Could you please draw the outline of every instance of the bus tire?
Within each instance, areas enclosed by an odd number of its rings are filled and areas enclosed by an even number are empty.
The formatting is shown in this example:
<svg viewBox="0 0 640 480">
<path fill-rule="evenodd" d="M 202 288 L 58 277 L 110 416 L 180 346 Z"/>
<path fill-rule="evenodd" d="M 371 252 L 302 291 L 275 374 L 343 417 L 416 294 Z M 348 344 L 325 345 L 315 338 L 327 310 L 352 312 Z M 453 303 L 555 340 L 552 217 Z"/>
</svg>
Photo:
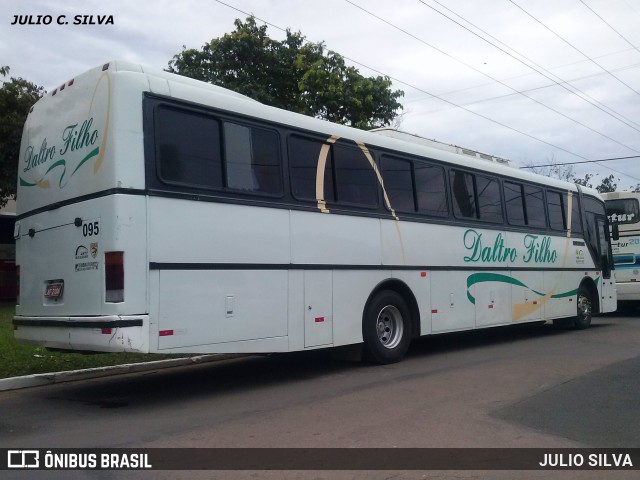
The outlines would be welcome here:
<svg viewBox="0 0 640 480">
<path fill-rule="evenodd" d="M 407 352 L 411 341 L 412 333 L 411 313 L 404 299 L 396 291 L 384 290 L 377 293 L 373 299 L 367 305 L 363 321 L 363 330 L 365 358 L 373 363 L 384 364 L 394 363 L 401 360 Z"/>
<path fill-rule="evenodd" d="M 578 290 L 577 299 L 577 315 L 574 321 L 574 328 L 578 330 L 586 329 L 590 326 L 593 314 L 593 300 L 589 291 L 585 286 L 580 286 Z"/>
</svg>

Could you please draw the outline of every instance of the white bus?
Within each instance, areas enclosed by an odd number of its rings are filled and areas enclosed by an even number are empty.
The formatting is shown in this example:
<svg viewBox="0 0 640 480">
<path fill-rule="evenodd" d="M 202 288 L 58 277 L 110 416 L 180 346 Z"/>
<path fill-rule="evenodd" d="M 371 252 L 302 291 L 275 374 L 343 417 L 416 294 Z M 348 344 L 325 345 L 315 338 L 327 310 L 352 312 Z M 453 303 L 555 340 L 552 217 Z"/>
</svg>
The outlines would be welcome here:
<svg viewBox="0 0 640 480">
<path fill-rule="evenodd" d="M 615 311 L 616 299 L 604 204 L 597 192 L 480 159 L 335 124 L 273 108 L 216 86 L 117 60 L 67 81 L 35 104 L 25 124 L 20 156 L 16 237 L 20 285 L 14 325 L 17 339 L 59 349 L 172 353 L 279 352 L 362 344 L 368 358 L 381 363 L 401 360 L 414 336 L 547 320 L 585 329 L 595 313 Z"/>
<path fill-rule="evenodd" d="M 615 267 L 615 276 L 617 284 L 618 300 L 622 302 L 640 302 L 640 208 L 639 204 L 640 193 L 624 192 L 611 192 L 602 195 L 605 200 L 606 211 L 610 225 L 617 230 L 618 239 L 611 240 Z"/>
</svg>

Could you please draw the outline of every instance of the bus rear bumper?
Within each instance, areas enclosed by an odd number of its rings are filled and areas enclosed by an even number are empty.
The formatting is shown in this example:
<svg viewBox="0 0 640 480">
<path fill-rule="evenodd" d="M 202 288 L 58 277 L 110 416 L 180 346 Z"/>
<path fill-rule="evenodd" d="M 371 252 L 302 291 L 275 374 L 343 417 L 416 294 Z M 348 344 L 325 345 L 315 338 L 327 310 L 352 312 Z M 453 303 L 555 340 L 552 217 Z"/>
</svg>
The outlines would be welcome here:
<svg viewBox="0 0 640 480">
<path fill-rule="evenodd" d="M 79 351 L 124 352 L 134 352 L 149 353 L 149 315 L 136 315 L 132 316 L 63 317 L 37 317 L 15 316 L 13 320 L 15 338 L 22 342 L 44 346 L 50 348 Z"/>
</svg>

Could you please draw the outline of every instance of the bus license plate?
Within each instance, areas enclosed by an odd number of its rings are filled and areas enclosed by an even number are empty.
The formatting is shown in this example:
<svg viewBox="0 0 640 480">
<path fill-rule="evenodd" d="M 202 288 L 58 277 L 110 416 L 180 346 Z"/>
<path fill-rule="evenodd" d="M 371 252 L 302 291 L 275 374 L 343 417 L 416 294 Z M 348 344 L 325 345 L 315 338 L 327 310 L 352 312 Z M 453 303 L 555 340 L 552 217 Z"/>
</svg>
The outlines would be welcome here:
<svg viewBox="0 0 640 480">
<path fill-rule="evenodd" d="M 47 298 L 54 298 L 56 299 L 61 297 L 62 295 L 64 283 L 51 283 L 46 285 L 44 296 Z"/>
</svg>

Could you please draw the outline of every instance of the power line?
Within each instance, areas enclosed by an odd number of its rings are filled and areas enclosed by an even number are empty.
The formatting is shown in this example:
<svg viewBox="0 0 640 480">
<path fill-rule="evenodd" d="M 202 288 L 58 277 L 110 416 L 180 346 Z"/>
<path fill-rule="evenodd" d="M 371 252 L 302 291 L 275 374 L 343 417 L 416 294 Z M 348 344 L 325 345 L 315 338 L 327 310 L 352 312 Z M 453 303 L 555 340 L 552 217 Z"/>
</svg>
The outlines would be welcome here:
<svg viewBox="0 0 640 480">
<path fill-rule="evenodd" d="M 452 59 L 461 64 L 502 85 L 516 93 L 521 95 L 539 105 L 589 130 L 633 152 L 640 153 L 639 151 L 579 121 L 563 113 L 558 110 L 543 103 L 521 91 L 514 88 L 502 81 L 474 67 L 418 37 L 390 22 L 349 0 L 345 1 L 386 24 L 394 28 Z M 425 5 L 431 7 L 420 0 Z M 635 130 L 640 133 L 640 130 L 636 129 Z"/>
<path fill-rule="evenodd" d="M 603 66 L 587 55 L 567 40 L 545 24 L 518 4 L 513 0 L 507 0 L 531 18 L 569 46 L 589 60 L 618 81 L 620 83 L 635 93 L 640 96 L 640 93 L 621 79 L 612 73 Z"/>
<path fill-rule="evenodd" d="M 451 95 L 492 85 L 495 82 L 489 82 L 472 86 L 449 91 L 441 93 L 440 95 Z M 562 80 L 560 84 L 570 84 L 577 81 L 593 78 L 607 74 L 603 72 L 599 72 L 572 78 L 569 80 Z M 543 85 L 522 90 L 524 92 L 531 92 L 557 86 L 558 84 L 554 82 Z M 612 69 L 615 72 L 619 72 L 640 67 L 640 63 L 635 63 Z M 505 80 L 514 80 L 533 75 L 540 74 L 536 71 L 509 77 Z M 517 93 L 508 93 L 510 94 L 501 95 L 493 97 L 489 97 L 484 100 L 478 100 L 480 102 L 494 98 L 498 99 L 503 97 L 515 95 Z M 551 68 L 562 68 L 568 66 L 574 65 L 578 63 L 585 62 L 586 60 L 575 62 Z M 420 98 L 406 102 L 408 103 L 416 103 L 424 100 L 423 98 Z M 630 51 L 631 49 L 627 49 L 621 52 L 616 52 L 611 55 Z M 478 102 L 469 102 L 473 104 Z M 608 54 L 603 56 L 608 56 Z"/>
<path fill-rule="evenodd" d="M 495 100 L 499 100 L 504 98 L 513 96 L 518 94 L 514 92 L 496 96 L 481 99 L 465 103 L 462 105 L 468 106 Z M 522 90 L 524 92 L 531 92 L 546 89 L 555 86 L 554 84 L 547 84 L 538 87 Z M 440 95 L 449 95 L 476 88 L 480 88 L 489 84 L 487 84 L 478 86 L 446 92 Z M 604 72 L 573 78 L 571 81 L 581 80 L 598 76 L 604 75 Z M 637 64 L 630 65 L 613 70 L 615 71 L 620 71 L 640 67 L 640 63 L 635 63 Z M 417 99 L 406 103 L 413 103 L 422 101 L 425 99 Z M 434 113 L 441 110 L 435 110 L 425 113 Z"/>
<path fill-rule="evenodd" d="M 600 162 L 605 162 L 637 158 L 640 158 L 640 156 L 628 156 L 626 157 L 619 157 L 603 159 L 595 160 L 591 160 L 571 162 L 564 162 L 560 164 L 554 163 L 556 164 L 531 165 L 527 166 L 521 166 L 520 169 L 530 169 L 548 167 L 556 167 L 559 165 L 571 165 L 582 164 L 595 163 L 599 166 L 604 167 L 619 174 L 630 178 L 635 180 L 640 181 L 640 179 L 632 175 L 620 171 L 606 165 L 600 165 Z"/>
<path fill-rule="evenodd" d="M 633 48 L 640 53 L 640 49 L 632 43 L 616 29 L 610 24 L 600 15 L 582 0 L 579 0 L 580 2 L 612 30 L 628 44 Z"/>
<path fill-rule="evenodd" d="M 594 163 L 614 161 L 630 159 L 636 158 L 640 158 L 640 156 L 628 156 L 624 157 L 615 157 L 603 159 L 595 160 L 589 160 L 570 162 L 563 162 L 562 165 L 572 165 L 581 164 Z M 542 165 L 536 165 L 519 167 L 524 169 L 529 168 L 548 167 L 552 166 L 556 166 L 559 164 L 546 164 Z"/>
<path fill-rule="evenodd" d="M 437 99 L 456 108 L 459 108 L 471 114 L 536 141 L 547 145 L 553 148 L 564 152 L 570 155 L 587 160 L 587 158 L 581 155 L 532 135 L 510 126 L 453 102 L 395 77 L 391 76 L 358 61 L 343 55 L 343 58 L 353 63 L 361 66 L 369 70 L 384 76 L 399 84 L 404 85 L 415 90 Z M 275 28 L 286 33 L 287 30 L 252 14 L 226 3 L 221 0 L 215 0 L 219 3 L 243 14 L 251 17 L 257 20 Z"/>
<path fill-rule="evenodd" d="M 437 0 L 433 1 L 484 34 L 510 50 L 518 56 L 516 56 L 465 26 L 434 7 L 426 3 L 422 0 L 418 0 L 419 2 L 482 40 L 540 75 L 546 78 L 570 93 L 580 98 L 584 101 L 597 108 L 603 112 L 640 133 L 640 130 L 629 123 L 638 124 L 589 95 L 569 82 L 554 74 L 525 55 L 517 51 L 492 35 L 444 5 Z M 524 61 L 519 57 L 524 58 L 527 62 Z M 592 61 L 589 57 L 587 61 Z M 528 63 L 535 65 L 534 67 Z"/>
<path fill-rule="evenodd" d="M 422 39 L 404 29 L 381 17 L 350 0 L 345 0 L 346 2 L 399 31 L 427 46 L 486 77 L 527 98 L 537 104 L 605 138 L 633 152 L 640 153 L 640 151 L 621 142 L 557 110 L 516 89 L 502 81 L 480 70 Z M 463 28 L 468 29 L 454 20 L 447 17 Z M 426 6 L 433 9 L 434 8 L 419 0 Z M 478 35 L 474 33 L 477 37 L 482 38 Z M 495 44 L 491 44 L 498 48 Z M 640 130 L 633 128 L 639 132 Z"/>
<path fill-rule="evenodd" d="M 573 156 L 583 159 L 586 162 L 590 162 L 586 157 L 527 133 L 486 116 L 457 104 L 438 95 L 429 92 L 421 88 L 387 74 L 351 58 L 343 56 L 346 60 L 386 77 L 398 83 L 437 99 L 456 108 L 459 108 L 480 118 L 544 144 Z M 284 32 L 288 30 L 258 17 L 251 13 L 242 10 L 226 3 L 221 0 L 215 0 L 219 3 L 241 13 Z M 605 167 L 636 180 L 640 179 L 607 167 Z M 628 157 L 631 158 L 640 158 L 640 157 Z M 591 162 L 598 162 L 598 160 Z"/>
</svg>

